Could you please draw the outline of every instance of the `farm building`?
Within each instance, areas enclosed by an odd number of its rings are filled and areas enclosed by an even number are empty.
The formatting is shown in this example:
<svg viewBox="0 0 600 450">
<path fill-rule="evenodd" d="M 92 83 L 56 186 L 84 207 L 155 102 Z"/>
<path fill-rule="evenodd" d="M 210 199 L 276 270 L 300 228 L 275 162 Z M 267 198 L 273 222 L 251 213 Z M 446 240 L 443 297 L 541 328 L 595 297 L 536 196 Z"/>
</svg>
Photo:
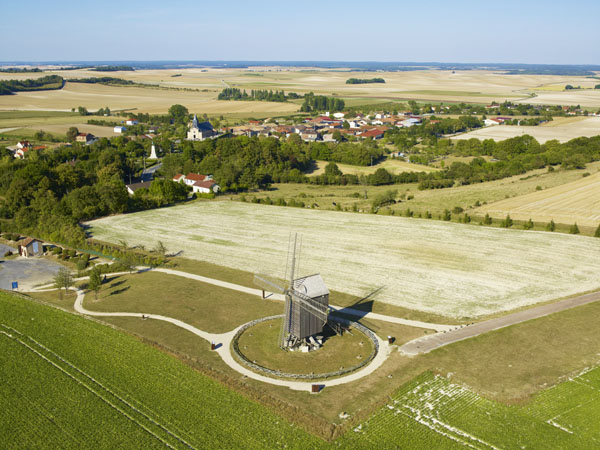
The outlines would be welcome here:
<svg viewBox="0 0 600 450">
<path fill-rule="evenodd" d="M 20 244 L 19 243 L 18 249 L 19 255 L 24 257 L 37 256 L 41 256 L 43 253 L 43 242 L 33 238 L 28 238 Z"/>
<path fill-rule="evenodd" d="M 207 121 L 199 123 L 197 117 L 195 114 L 194 118 L 191 123 L 187 135 L 187 140 L 197 141 L 201 141 L 216 135 L 216 133 L 213 128 L 211 124 Z"/>
<path fill-rule="evenodd" d="M 89 145 L 95 142 L 96 138 L 93 134 L 89 133 L 79 133 L 76 137 L 76 142 L 84 143 L 85 145 Z"/>
<path fill-rule="evenodd" d="M 137 125 L 139 123 L 137 119 L 131 118 L 130 118 L 126 120 L 126 125 Z"/>
<path fill-rule="evenodd" d="M 123 133 L 126 129 L 126 127 L 122 126 L 115 126 L 113 130 L 115 134 L 116 133 Z"/>
</svg>

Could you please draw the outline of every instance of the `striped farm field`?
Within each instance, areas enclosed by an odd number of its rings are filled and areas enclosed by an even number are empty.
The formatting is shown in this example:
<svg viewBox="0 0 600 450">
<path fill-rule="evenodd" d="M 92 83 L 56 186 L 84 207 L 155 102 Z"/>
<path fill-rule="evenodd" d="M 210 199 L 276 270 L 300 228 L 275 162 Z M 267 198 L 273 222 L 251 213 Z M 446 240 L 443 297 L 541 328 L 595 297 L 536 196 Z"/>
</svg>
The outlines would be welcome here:
<svg viewBox="0 0 600 450">
<path fill-rule="evenodd" d="M 592 448 L 600 438 L 600 423 L 597 419 L 600 412 L 600 368 L 585 371 L 569 380 L 543 392 L 526 406 L 509 406 L 486 399 L 459 385 L 451 383 L 447 378 L 426 373 L 407 384 L 395 394 L 384 408 L 343 438 L 360 442 L 368 442 L 371 448 L 395 448 L 400 439 L 411 447 L 411 440 L 417 448 L 425 435 L 431 441 L 429 433 L 434 432 L 439 440 L 429 448 L 523 449 L 521 448 L 585 449 Z"/>
<path fill-rule="evenodd" d="M 160 239 L 171 252 L 183 251 L 186 257 L 250 272 L 260 272 L 283 277 L 286 265 L 288 240 L 291 232 L 299 232 L 302 238 L 300 270 L 304 275 L 320 271 L 330 289 L 362 297 L 375 293 L 372 300 L 406 308 L 458 318 L 483 316 L 600 288 L 600 239 L 588 237 L 530 231 L 510 230 L 419 219 L 271 206 L 228 201 L 210 202 L 197 201 L 186 205 L 102 218 L 89 223 L 93 238 L 110 242 L 126 241 L 130 245 L 141 244 L 151 249 Z"/>
<path fill-rule="evenodd" d="M 500 218 L 510 214 L 511 218 L 518 220 L 526 220 L 530 218 L 534 221 L 545 222 L 552 220 L 558 223 L 571 224 L 576 223 L 580 226 L 597 227 L 600 223 L 600 171 L 573 182 L 543 190 L 494 202 L 479 208 L 476 213 L 483 215 L 487 212 L 490 216 Z"/>
</svg>

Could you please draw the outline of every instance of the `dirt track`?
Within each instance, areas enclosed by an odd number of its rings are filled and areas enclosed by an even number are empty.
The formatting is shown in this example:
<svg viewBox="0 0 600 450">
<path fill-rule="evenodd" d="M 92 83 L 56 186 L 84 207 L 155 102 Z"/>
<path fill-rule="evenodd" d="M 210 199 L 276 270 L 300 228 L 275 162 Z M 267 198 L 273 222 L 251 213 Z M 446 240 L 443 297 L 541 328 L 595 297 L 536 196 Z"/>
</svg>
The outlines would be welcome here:
<svg viewBox="0 0 600 450">
<path fill-rule="evenodd" d="M 600 300 L 600 292 L 592 293 L 579 296 L 521 311 L 498 318 L 464 326 L 448 332 L 442 332 L 416 339 L 405 344 L 399 348 L 399 351 L 410 356 L 427 353 L 440 347 L 473 337 L 498 329 L 541 317 L 575 307 Z"/>
</svg>

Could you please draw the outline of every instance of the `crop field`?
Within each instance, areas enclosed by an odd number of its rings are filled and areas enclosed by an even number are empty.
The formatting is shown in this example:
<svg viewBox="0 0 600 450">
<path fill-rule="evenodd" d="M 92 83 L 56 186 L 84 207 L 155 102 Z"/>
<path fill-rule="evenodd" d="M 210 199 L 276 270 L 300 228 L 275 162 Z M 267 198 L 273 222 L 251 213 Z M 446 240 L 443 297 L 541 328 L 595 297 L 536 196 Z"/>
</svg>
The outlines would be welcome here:
<svg viewBox="0 0 600 450">
<path fill-rule="evenodd" d="M 3 381 L 0 385 L 0 421 L 3 448 L 165 448 L 206 448 L 208 442 L 215 448 L 268 448 L 288 446 L 294 448 L 321 448 L 324 443 L 266 409 L 193 370 L 177 360 L 120 332 L 92 321 L 11 295 L 0 293 L 0 374 Z"/>
<path fill-rule="evenodd" d="M 600 117 L 578 117 L 576 120 L 560 124 L 554 124 L 552 122 L 538 126 L 515 126 L 499 125 L 486 127 L 450 138 L 456 140 L 462 140 L 476 138 L 481 140 L 488 139 L 492 139 L 499 141 L 527 134 L 532 136 L 541 143 L 555 139 L 561 142 L 566 142 L 572 139 L 583 136 L 590 137 L 600 135 Z"/>
<path fill-rule="evenodd" d="M 587 449 L 600 439 L 600 421 L 593 419 L 598 417 L 600 401 L 600 369 L 596 368 L 583 373 L 542 393 L 526 406 L 508 406 L 488 400 L 459 385 L 452 383 L 446 378 L 427 373 L 407 384 L 392 397 L 386 406 L 364 423 L 358 426 L 341 440 L 368 442 L 371 448 L 391 448 L 396 446 L 401 438 L 409 448 L 416 446 L 425 438 L 430 441 L 431 430 L 437 434 L 437 441 L 432 442 L 430 448 L 474 448 L 478 449 L 537 448 Z"/>
<path fill-rule="evenodd" d="M 288 240 L 291 232 L 299 232 L 302 236 L 301 273 L 321 272 L 330 289 L 363 297 L 376 292 L 374 300 L 407 308 L 454 317 L 476 317 L 600 288 L 598 276 L 600 240 L 585 237 L 461 225 L 437 221 L 281 207 L 222 201 L 218 202 L 200 202 L 169 208 L 108 217 L 90 222 L 92 237 L 105 241 L 115 242 L 122 240 L 151 247 L 160 239 L 173 251 L 184 250 L 186 257 L 253 272 L 262 272 L 280 277 L 284 276 Z"/>
<path fill-rule="evenodd" d="M 588 80 L 583 77 L 572 77 L 521 75 L 505 75 L 489 71 L 453 71 L 431 70 L 381 73 L 387 83 L 374 85 L 348 85 L 344 82 L 350 77 L 370 77 L 372 73 L 351 72 L 343 70 L 299 70 L 294 68 L 254 67 L 247 69 L 196 69 L 140 70 L 132 72 L 112 72 L 108 75 L 145 84 L 157 84 L 163 87 L 197 89 L 201 92 L 168 90 L 134 87 L 122 87 L 67 83 L 63 90 L 22 93 L 0 98 L 0 109 L 41 110 L 69 110 L 80 105 L 92 110 L 108 105 L 111 109 L 137 109 L 144 112 L 163 113 L 174 103 L 179 103 L 198 113 L 241 114 L 261 116 L 289 113 L 298 110 L 298 105 L 293 103 L 244 102 L 216 101 L 217 94 L 225 87 L 234 87 L 247 90 L 256 89 L 282 90 L 301 93 L 312 92 L 344 98 L 350 106 L 384 101 L 417 100 L 436 102 L 468 102 L 487 103 L 506 100 L 553 104 L 600 106 L 600 93 L 592 90 L 557 92 L 535 90 L 541 86 L 560 84 L 584 85 Z M 45 72 L 41 74 L 0 74 L 0 79 L 20 79 L 52 74 L 57 74 L 67 79 L 104 76 L 108 74 L 84 70 Z M 529 98 L 534 91 L 538 95 L 534 98 Z"/>
<path fill-rule="evenodd" d="M 529 220 L 548 222 L 553 219 L 556 223 L 572 224 L 577 222 L 577 224 L 596 228 L 600 223 L 600 173 L 597 172 L 589 176 L 570 183 L 548 189 L 537 191 L 524 195 L 510 198 L 486 205 L 477 209 L 477 213 L 482 214 L 488 213 L 493 217 L 504 217 L 509 213 L 513 219 L 522 220 Z"/>
<path fill-rule="evenodd" d="M 339 169 L 345 174 L 353 174 L 360 175 L 373 173 L 380 168 L 384 168 L 391 173 L 397 174 L 403 172 L 432 172 L 437 170 L 432 167 L 407 162 L 391 158 L 372 166 L 360 166 L 338 163 L 336 163 Z M 329 162 L 326 161 L 316 161 L 317 168 L 308 175 L 319 175 L 325 172 L 325 168 Z"/>
<path fill-rule="evenodd" d="M 299 105 L 291 103 L 216 101 L 217 91 L 205 92 L 164 90 L 140 87 L 122 87 L 80 83 L 67 83 L 62 90 L 46 91 L 20 92 L 14 95 L 0 97 L 0 110 L 54 110 L 69 111 L 74 107 L 83 106 L 92 111 L 107 106 L 112 110 L 120 110 L 125 109 L 151 113 L 166 113 L 169 107 L 174 104 L 181 104 L 187 107 L 191 112 L 199 113 L 244 113 L 248 115 L 270 112 L 279 114 L 298 111 Z"/>
</svg>

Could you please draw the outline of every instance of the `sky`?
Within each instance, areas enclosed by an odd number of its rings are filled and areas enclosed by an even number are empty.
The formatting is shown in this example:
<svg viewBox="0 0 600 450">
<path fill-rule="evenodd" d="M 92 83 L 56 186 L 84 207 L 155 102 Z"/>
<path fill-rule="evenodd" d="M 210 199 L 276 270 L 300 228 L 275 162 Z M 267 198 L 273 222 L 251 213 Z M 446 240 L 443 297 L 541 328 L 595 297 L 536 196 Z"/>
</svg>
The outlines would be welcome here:
<svg viewBox="0 0 600 450">
<path fill-rule="evenodd" d="M 473 1 L 469 0 L 381 1 L 330 0 L 293 2 L 285 1 L 185 1 L 181 0 L 25 1 L 5 0 L 2 5 L 3 21 L 0 33 L 0 61 L 81 61 L 158 60 L 369 61 L 562 64 L 600 64 L 600 0 L 529 0 Z"/>
</svg>

